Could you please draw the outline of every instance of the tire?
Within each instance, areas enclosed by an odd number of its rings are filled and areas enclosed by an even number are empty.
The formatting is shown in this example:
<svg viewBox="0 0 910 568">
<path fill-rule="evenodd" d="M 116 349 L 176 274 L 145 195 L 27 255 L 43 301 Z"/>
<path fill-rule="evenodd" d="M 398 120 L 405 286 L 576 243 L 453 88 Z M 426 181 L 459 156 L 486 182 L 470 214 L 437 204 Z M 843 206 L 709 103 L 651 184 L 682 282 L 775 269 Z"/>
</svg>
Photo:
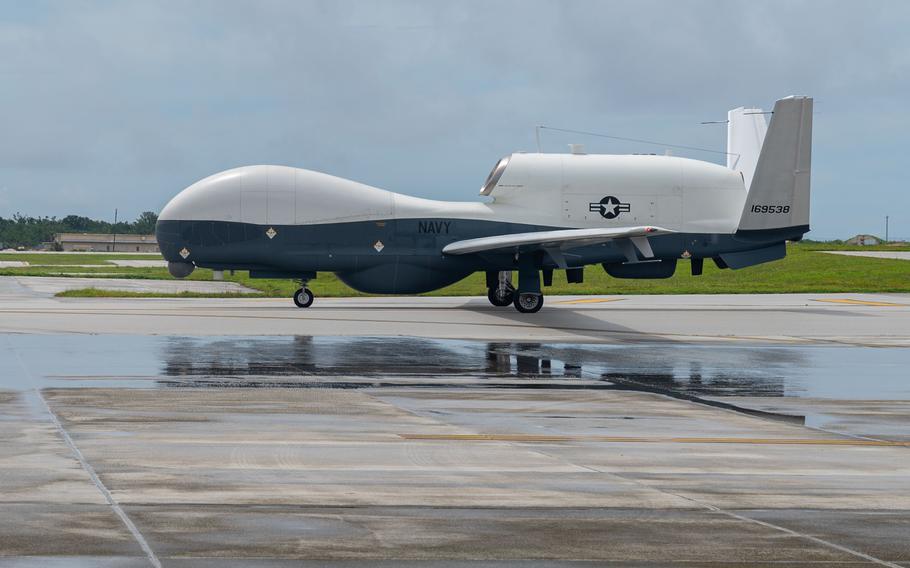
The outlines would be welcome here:
<svg viewBox="0 0 910 568">
<path fill-rule="evenodd" d="M 488 288 L 488 299 L 493 306 L 504 307 L 513 303 L 515 294 L 512 290 L 507 290 L 505 296 L 500 297 L 496 288 Z"/>
<path fill-rule="evenodd" d="M 514 306 L 520 313 L 535 313 L 539 311 L 543 305 L 543 294 L 527 293 L 520 293 L 515 295 L 514 302 Z"/>
<path fill-rule="evenodd" d="M 307 308 L 312 304 L 314 300 L 314 296 L 312 292 L 307 288 L 299 288 L 295 293 L 293 297 L 294 302 L 298 308 Z"/>
</svg>

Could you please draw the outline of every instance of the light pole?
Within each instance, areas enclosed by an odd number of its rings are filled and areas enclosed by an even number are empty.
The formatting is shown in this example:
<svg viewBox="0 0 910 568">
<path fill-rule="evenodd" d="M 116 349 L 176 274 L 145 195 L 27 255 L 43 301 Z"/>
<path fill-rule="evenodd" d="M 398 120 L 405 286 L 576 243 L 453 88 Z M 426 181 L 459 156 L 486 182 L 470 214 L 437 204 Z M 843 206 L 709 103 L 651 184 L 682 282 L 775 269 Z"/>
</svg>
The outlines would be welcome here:
<svg viewBox="0 0 910 568">
<path fill-rule="evenodd" d="M 118 220 L 118 210 L 116 207 L 115 210 L 114 224 L 112 227 L 113 236 L 112 243 L 112 252 L 116 252 L 116 227 Z"/>
<path fill-rule="evenodd" d="M 885 215 L 885 243 L 889 242 L 889 216 Z"/>
</svg>

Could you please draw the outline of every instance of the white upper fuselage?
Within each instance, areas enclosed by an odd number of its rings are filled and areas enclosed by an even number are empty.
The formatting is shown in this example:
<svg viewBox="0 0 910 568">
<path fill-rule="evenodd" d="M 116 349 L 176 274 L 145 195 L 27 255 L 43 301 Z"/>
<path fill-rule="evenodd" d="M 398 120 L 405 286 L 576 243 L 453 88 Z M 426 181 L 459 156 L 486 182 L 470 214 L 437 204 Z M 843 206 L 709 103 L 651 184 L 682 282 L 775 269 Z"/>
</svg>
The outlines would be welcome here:
<svg viewBox="0 0 910 568">
<path fill-rule="evenodd" d="M 492 203 L 435 201 L 399 194 L 314 171 L 282 166 L 249 166 L 221 172 L 193 184 L 171 200 L 161 213 L 160 220 L 230 221 L 263 225 L 303 225 L 391 219 L 428 218 L 472 219 L 569 228 L 583 228 L 655 225 L 676 231 L 698 233 L 733 233 L 736 229 L 747 193 L 740 173 L 712 163 L 676 157 L 644 155 L 513 154 L 491 193 Z M 613 219 L 603 217 L 596 204 L 609 195 L 625 205 L 622 212 Z"/>
</svg>

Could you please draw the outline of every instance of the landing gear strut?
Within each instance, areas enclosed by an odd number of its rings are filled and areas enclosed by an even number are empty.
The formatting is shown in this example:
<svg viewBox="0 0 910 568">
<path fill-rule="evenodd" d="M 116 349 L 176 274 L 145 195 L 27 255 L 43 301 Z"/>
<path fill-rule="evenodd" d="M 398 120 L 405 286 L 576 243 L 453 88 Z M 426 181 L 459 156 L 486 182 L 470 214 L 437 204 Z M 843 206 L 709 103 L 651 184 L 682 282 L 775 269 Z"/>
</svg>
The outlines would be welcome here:
<svg viewBox="0 0 910 568">
<path fill-rule="evenodd" d="M 515 296 L 515 290 L 511 282 L 511 271 L 501 271 L 499 272 L 488 273 L 487 277 L 488 283 L 488 298 L 491 304 L 498 307 L 503 307 L 512 304 Z"/>
<path fill-rule="evenodd" d="M 302 308 L 307 308 L 314 302 L 314 295 L 310 289 L 306 287 L 304 282 L 303 286 L 294 293 L 293 300 L 297 307 Z"/>
<path fill-rule="evenodd" d="M 519 280 L 518 290 L 514 297 L 514 306 L 519 313 L 537 313 L 543 305 L 543 295 L 541 291 L 539 261 L 534 255 L 527 254 L 517 256 Z M 550 272 L 549 281 L 552 277 L 552 272 Z"/>
</svg>

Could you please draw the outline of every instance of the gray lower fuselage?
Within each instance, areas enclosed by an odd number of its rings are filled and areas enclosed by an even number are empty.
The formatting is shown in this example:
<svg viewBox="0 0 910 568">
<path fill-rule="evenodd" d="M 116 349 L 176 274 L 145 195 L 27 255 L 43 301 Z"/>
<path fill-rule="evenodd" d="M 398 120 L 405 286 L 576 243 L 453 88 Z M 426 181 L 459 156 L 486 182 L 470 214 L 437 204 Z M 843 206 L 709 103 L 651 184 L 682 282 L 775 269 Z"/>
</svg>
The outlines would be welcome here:
<svg viewBox="0 0 910 568">
<path fill-rule="evenodd" d="M 434 290 L 456 282 L 476 271 L 503 271 L 517 269 L 517 254 L 522 250 L 490 252 L 459 256 L 443 254 L 443 246 L 456 241 L 498 235 L 550 230 L 555 227 L 484 220 L 453 218 L 393 219 L 297 225 L 267 225 L 226 221 L 184 220 L 160 220 L 155 232 L 163 255 L 169 262 L 190 262 L 200 267 L 222 270 L 249 270 L 254 277 L 310 279 L 318 272 L 334 272 L 346 283 L 357 290 L 370 293 L 413 294 Z M 674 262 L 681 257 L 722 259 L 724 254 L 767 250 L 771 247 L 782 247 L 785 239 L 798 239 L 807 228 L 795 227 L 787 231 L 762 232 L 757 234 L 675 233 L 649 238 L 655 261 Z M 592 264 L 619 265 L 627 262 L 627 257 L 619 244 L 613 241 L 565 250 L 565 264 L 571 268 Z M 543 270 L 558 268 L 553 258 L 544 252 L 536 251 L 534 265 Z"/>
</svg>

